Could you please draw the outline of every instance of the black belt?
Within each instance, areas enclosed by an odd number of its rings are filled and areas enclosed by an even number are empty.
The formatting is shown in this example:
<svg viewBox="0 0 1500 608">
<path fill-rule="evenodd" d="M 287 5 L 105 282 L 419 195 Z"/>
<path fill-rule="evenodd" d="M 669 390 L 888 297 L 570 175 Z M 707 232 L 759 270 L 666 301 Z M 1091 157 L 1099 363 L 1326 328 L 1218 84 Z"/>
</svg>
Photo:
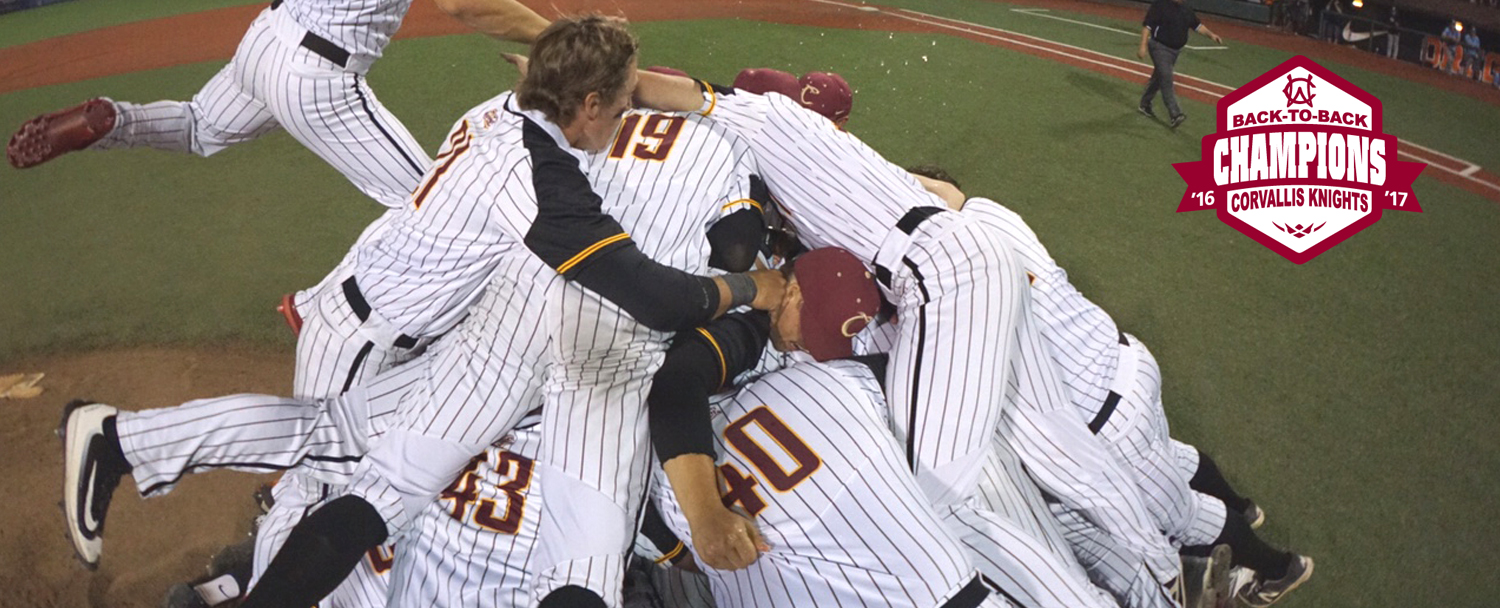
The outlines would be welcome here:
<svg viewBox="0 0 1500 608">
<path fill-rule="evenodd" d="M 913 234 L 917 227 L 933 216 L 947 210 L 940 207 L 925 206 L 912 208 L 902 216 L 895 227 L 909 235 Z M 891 285 L 892 272 L 876 262 L 875 267 L 877 280 L 888 289 Z"/>
<path fill-rule="evenodd" d="M 371 315 L 372 309 L 360 290 L 354 277 L 350 277 L 342 283 L 343 292 L 351 310 L 361 322 L 367 321 Z M 399 348 L 408 349 L 414 348 L 419 341 L 415 338 L 402 334 L 396 338 L 393 345 Z"/>
<path fill-rule="evenodd" d="M 1088 426 L 1092 433 L 1097 435 L 1102 429 L 1115 411 L 1122 396 L 1111 390 L 1108 393 L 1102 407 Z M 1121 331 L 1118 338 L 1119 344 L 1128 347 L 1130 344 L 1125 334 Z"/>
<path fill-rule="evenodd" d="M 982 582 L 981 577 L 976 575 L 973 579 L 951 598 L 938 608 L 976 608 L 981 605 L 990 593 L 990 589 Z"/>
<path fill-rule="evenodd" d="M 332 42 L 311 32 L 307 32 L 301 41 L 300 46 L 332 62 L 342 68 L 347 66 L 351 54 Z M 270 7 L 273 11 L 282 5 L 284 0 L 273 0 Z"/>
</svg>

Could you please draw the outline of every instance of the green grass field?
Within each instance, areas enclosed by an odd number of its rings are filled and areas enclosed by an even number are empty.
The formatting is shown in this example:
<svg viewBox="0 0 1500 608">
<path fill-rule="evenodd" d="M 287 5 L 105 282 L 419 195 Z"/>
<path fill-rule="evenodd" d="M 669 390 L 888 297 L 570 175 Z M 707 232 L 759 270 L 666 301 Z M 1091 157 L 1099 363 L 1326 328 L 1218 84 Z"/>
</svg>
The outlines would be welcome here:
<svg viewBox="0 0 1500 608">
<path fill-rule="evenodd" d="M 1500 317 L 1493 308 L 1500 302 L 1500 205 L 1424 175 L 1415 185 L 1425 213 L 1397 213 L 1303 266 L 1294 265 L 1205 214 L 1174 214 L 1184 186 L 1169 164 L 1198 158 L 1199 138 L 1213 130 L 1210 105 L 1184 101 L 1192 120 L 1176 133 L 1135 114 L 1140 85 L 1039 58 L 947 36 L 828 30 L 737 21 L 638 23 L 646 65 L 663 64 L 728 81 L 741 66 L 839 70 L 858 90 L 850 129 L 897 163 L 938 163 L 960 178 L 969 193 L 991 197 L 1020 211 L 1081 288 L 1151 347 L 1164 371 L 1164 396 L 1176 436 L 1207 449 L 1270 514 L 1264 535 L 1317 558 L 1314 580 L 1281 604 L 1290 607 L 1486 606 L 1500 591 L 1489 547 L 1500 541 L 1500 524 L 1487 511 L 1499 502 Z M 204 160 L 149 151 L 79 154 L 28 172 L 0 169 L 0 298 L 0 363 L 43 352 L 150 343 L 291 343 L 272 309 L 279 294 L 310 285 L 327 272 L 380 209 L 288 136 L 279 133 Z M 472 35 L 398 41 L 369 77 L 382 99 L 432 151 L 460 112 L 509 86 L 513 77 L 495 58 L 502 45 Z M 1384 100 L 1389 132 L 1489 167 L 1500 166 L 1500 108 L 1349 66 L 1327 65 Z M 97 95 L 144 101 L 190 96 L 222 63 L 187 66 L 0 95 L 0 126 L 10 128 L 32 115 Z M 1012 12 L 1015 5 L 969 0 L 896 0 L 889 2 L 1133 58 L 1133 38 Z M 79 26 L 240 3 L 80 1 L 0 19 L 0 45 L 20 43 L 10 32 L 61 34 Z M 1288 53 L 1231 41 L 1229 50 L 1185 53 L 1179 70 L 1236 87 L 1286 58 Z M 1130 29 L 1135 24 L 1067 13 L 1068 18 Z M 122 10 L 122 5 L 155 5 L 148 14 Z"/>
</svg>

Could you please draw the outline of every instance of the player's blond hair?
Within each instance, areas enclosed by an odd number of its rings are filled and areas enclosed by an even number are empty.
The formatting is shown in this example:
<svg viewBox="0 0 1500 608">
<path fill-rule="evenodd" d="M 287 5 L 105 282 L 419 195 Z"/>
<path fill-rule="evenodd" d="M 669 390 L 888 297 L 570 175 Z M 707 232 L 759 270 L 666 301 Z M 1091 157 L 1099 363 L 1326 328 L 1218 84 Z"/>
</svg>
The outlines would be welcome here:
<svg viewBox="0 0 1500 608">
<path fill-rule="evenodd" d="M 638 40 L 627 28 L 623 19 L 591 14 L 558 19 L 539 35 L 531 48 L 527 73 L 516 88 L 517 99 L 522 108 L 540 111 L 551 121 L 561 126 L 571 123 L 589 93 L 598 93 L 606 104 L 619 98 L 629 80 L 631 63 L 638 53 Z"/>
</svg>

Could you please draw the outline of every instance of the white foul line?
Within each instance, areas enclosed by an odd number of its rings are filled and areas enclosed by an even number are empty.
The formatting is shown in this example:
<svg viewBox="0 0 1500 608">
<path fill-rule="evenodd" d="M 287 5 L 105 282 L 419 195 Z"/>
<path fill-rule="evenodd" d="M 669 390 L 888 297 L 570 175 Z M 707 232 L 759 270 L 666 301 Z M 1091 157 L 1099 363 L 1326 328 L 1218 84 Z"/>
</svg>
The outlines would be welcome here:
<svg viewBox="0 0 1500 608">
<path fill-rule="evenodd" d="M 1050 9 L 1026 8 L 1011 9 L 1012 12 L 1038 17 L 1046 18 L 1079 25 L 1123 34 L 1128 36 L 1137 37 L 1139 33 L 1107 26 L 1047 14 Z M 1228 46 L 1206 46 L 1186 45 L 1185 48 L 1196 50 L 1226 50 Z"/>
</svg>

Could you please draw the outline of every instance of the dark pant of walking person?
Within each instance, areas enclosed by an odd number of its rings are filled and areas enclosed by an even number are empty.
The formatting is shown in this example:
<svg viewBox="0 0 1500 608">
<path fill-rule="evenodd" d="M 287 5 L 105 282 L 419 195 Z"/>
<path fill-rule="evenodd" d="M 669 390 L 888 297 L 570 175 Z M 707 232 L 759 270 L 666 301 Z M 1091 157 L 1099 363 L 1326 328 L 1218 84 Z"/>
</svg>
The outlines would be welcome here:
<svg viewBox="0 0 1500 608">
<path fill-rule="evenodd" d="M 1152 39 L 1148 43 L 1148 49 L 1154 68 L 1140 102 L 1141 107 L 1148 112 L 1159 89 L 1170 119 L 1174 120 L 1183 115 L 1176 98 L 1173 78 L 1175 64 L 1181 49 L 1173 49 Z"/>
</svg>

